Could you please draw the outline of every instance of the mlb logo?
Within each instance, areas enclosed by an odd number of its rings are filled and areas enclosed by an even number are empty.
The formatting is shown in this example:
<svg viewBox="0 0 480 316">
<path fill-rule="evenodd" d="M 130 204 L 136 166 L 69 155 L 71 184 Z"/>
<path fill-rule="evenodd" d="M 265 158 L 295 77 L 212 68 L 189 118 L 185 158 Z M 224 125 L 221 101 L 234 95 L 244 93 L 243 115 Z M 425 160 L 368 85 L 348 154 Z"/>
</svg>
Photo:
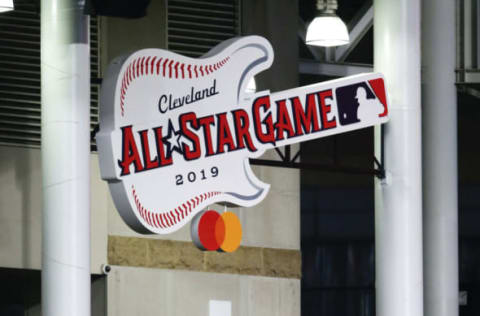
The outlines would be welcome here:
<svg viewBox="0 0 480 316">
<path fill-rule="evenodd" d="M 388 113 L 385 89 L 383 79 L 375 79 L 337 88 L 335 92 L 336 96 L 339 114 L 339 121 L 341 125 L 347 125 L 361 122 L 365 122 L 377 117 L 385 117 Z"/>
</svg>

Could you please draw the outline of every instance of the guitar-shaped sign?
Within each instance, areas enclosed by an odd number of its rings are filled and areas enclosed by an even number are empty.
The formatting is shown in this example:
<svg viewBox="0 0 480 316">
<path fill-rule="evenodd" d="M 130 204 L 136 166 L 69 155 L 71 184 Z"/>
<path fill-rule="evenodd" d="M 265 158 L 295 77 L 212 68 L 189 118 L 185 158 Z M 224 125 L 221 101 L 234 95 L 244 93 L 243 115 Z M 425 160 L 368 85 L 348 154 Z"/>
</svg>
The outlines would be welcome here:
<svg viewBox="0 0 480 316">
<path fill-rule="evenodd" d="M 259 180 L 250 169 L 249 158 L 259 157 L 265 150 L 384 123 L 388 120 L 387 98 L 383 76 L 375 73 L 354 76 L 273 93 L 266 91 L 249 94 L 245 92 L 248 82 L 258 73 L 270 67 L 273 61 L 273 51 L 269 42 L 262 37 L 248 36 L 225 41 L 200 58 L 194 59 L 159 49 L 145 49 L 115 60 L 109 66 L 101 91 L 100 130 L 96 137 L 98 148 L 102 178 L 108 182 L 116 206 L 121 216 L 130 227 L 140 233 L 170 233 L 182 227 L 200 211 L 211 204 L 224 202 L 246 207 L 258 204 L 268 193 L 269 185 Z"/>
</svg>

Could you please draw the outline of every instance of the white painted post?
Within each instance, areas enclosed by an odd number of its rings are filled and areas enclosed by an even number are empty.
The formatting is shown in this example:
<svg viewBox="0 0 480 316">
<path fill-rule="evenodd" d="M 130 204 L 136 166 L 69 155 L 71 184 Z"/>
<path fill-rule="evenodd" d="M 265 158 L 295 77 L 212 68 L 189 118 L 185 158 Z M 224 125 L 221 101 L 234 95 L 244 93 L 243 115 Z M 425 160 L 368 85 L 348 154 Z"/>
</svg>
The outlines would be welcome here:
<svg viewBox="0 0 480 316">
<path fill-rule="evenodd" d="M 385 75 L 389 98 L 389 108 L 390 122 L 385 125 L 384 143 L 385 163 L 387 178 L 383 181 L 375 180 L 375 234 L 376 268 L 376 306 L 377 316 L 423 316 L 422 238 L 422 199 L 421 132 L 420 33 L 420 2 L 416 0 L 374 0 L 374 68 Z M 376 156 L 380 158 L 380 130 L 376 128 L 375 145 Z"/>
<path fill-rule="evenodd" d="M 89 186 L 90 124 L 89 109 L 90 97 L 89 34 L 89 18 L 83 14 L 83 0 L 50 0 L 41 2 L 41 62 L 42 124 L 42 177 L 43 199 L 42 282 L 42 316 L 90 316 L 90 199 Z"/>
<path fill-rule="evenodd" d="M 423 170 L 424 214 L 423 218 L 424 240 L 424 280 L 425 316 L 458 316 L 459 311 L 458 298 L 459 293 L 458 260 L 458 218 L 457 153 L 457 108 L 455 80 L 456 44 L 455 37 L 455 1 L 445 0 L 424 0 L 422 11 L 422 66 L 423 134 Z"/>
</svg>

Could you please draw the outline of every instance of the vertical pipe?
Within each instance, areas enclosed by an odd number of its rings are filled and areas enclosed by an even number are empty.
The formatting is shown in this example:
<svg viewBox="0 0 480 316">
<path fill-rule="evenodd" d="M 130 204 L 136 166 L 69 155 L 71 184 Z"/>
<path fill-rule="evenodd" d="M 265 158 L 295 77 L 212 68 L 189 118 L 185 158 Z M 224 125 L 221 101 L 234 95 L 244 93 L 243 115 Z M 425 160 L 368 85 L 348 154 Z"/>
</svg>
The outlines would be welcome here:
<svg viewBox="0 0 480 316">
<path fill-rule="evenodd" d="M 474 13 L 475 21 L 475 26 L 474 24 L 476 36 L 474 40 L 475 40 L 476 53 L 475 60 L 475 64 L 477 69 L 480 68 L 480 0 L 476 0 L 476 12 Z"/>
<path fill-rule="evenodd" d="M 390 102 L 389 112 L 390 120 L 385 126 L 384 143 L 384 159 L 387 177 L 384 181 L 375 180 L 375 240 L 376 262 L 376 306 L 377 316 L 423 316 L 422 232 L 421 140 L 420 28 L 420 2 L 416 0 L 375 0 L 374 5 L 374 66 L 376 71 L 382 72 L 385 76 Z M 375 149 L 377 158 L 381 155 L 380 134 L 380 127 L 375 130 Z"/>
<path fill-rule="evenodd" d="M 463 36 L 464 32 L 463 19 L 464 9 L 464 5 L 463 1 L 456 0 L 455 3 L 455 7 L 456 29 L 456 69 L 464 69 L 464 40 Z M 456 76 L 456 80 L 459 82 L 464 82 L 465 78 L 464 71 L 457 71 Z"/>
<path fill-rule="evenodd" d="M 475 63 L 474 35 L 475 35 L 474 28 L 474 17 L 476 13 L 474 10 L 475 6 L 474 2 L 475 0 L 463 0 L 459 2 L 463 5 L 463 26 L 464 32 L 463 36 L 464 54 L 464 69 L 471 69 L 475 67 L 474 63 Z"/>
<path fill-rule="evenodd" d="M 424 280 L 425 316 L 458 316 L 458 201 L 457 178 L 457 112 L 455 78 L 456 46 L 455 29 L 455 1 L 447 0 L 424 0 L 422 11 L 422 70 L 423 130 L 423 170 L 424 214 L 423 218 L 424 240 Z"/>
<path fill-rule="evenodd" d="M 90 101 L 89 22 L 88 16 L 83 15 L 84 0 L 50 0 L 41 2 L 41 69 L 42 117 L 42 177 L 43 199 L 42 272 L 42 315 L 51 316 L 80 316 L 90 315 L 90 201 L 89 186 L 90 130 L 89 105 Z"/>
</svg>

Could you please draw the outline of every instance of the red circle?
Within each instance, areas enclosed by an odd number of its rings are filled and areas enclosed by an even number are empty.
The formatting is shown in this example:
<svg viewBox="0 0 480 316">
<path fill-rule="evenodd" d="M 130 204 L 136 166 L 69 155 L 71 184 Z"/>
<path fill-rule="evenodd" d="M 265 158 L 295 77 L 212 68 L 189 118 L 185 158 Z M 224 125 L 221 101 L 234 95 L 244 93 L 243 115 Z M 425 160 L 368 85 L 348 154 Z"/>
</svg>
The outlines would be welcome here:
<svg viewBox="0 0 480 316">
<path fill-rule="evenodd" d="M 223 242 L 224 236 L 225 234 L 220 232 L 225 231 L 225 225 L 223 219 L 220 214 L 213 210 L 209 210 L 204 213 L 201 217 L 199 221 L 198 228 L 198 233 L 199 239 L 205 250 L 213 251 L 218 249 Z"/>
</svg>

